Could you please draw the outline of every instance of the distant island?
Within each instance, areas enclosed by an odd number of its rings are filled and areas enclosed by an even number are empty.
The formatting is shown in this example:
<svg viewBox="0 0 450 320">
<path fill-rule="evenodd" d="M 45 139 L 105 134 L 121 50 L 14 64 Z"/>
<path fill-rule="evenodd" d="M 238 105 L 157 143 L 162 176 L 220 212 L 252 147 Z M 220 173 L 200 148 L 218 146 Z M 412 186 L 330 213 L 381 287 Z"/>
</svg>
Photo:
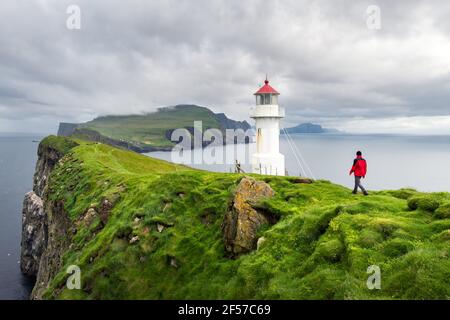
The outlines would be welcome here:
<svg viewBox="0 0 450 320">
<path fill-rule="evenodd" d="M 324 128 L 320 125 L 311 123 L 303 123 L 294 127 L 286 128 L 287 133 L 339 133 L 340 131 L 336 129 L 332 129 Z M 281 133 L 284 134 L 284 130 L 282 130 Z"/>
<path fill-rule="evenodd" d="M 247 130 L 251 128 L 250 124 L 246 121 L 238 121 L 230 119 L 223 113 L 215 113 L 208 108 L 196 105 L 175 105 L 177 106 L 160 108 L 156 112 L 138 115 L 111 115 L 99 117 L 89 122 L 77 124 L 71 123 L 60 123 L 58 131 L 58 136 L 72 137 L 99 142 L 126 149 L 142 153 L 154 151 L 167 151 L 172 149 L 175 144 L 171 139 L 171 135 L 174 130 L 180 128 L 184 128 L 193 134 L 194 130 L 193 126 L 195 121 L 202 121 L 203 131 L 212 128 L 219 129 L 225 135 L 225 129 L 240 129 Z"/>
</svg>

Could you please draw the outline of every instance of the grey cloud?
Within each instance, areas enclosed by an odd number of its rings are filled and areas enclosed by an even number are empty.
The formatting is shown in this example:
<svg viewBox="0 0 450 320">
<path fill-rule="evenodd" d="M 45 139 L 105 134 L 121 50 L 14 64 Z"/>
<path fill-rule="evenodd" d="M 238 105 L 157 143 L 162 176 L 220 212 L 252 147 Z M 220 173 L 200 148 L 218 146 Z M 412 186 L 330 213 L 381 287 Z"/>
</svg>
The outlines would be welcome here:
<svg viewBox="0 0 450 320">
<path fill-rule="evenodd" d="M 446 1 L 293 1 L 196 1 L 42 0 L 33 2 L 22 0 L 5 0 L 0 3 L 0 94 L 0 124 L 13 118 L 15 126 L 20 126 L 20 118 L 27 127 L 32 119 L 39 119 L 39 128 L 45 121 L 53 128 L 58 121 L 81 121 L 100 114 L 118 114 L 151 111 L 161 106 L 182 103 L 198 103 L 237 118 L 248 118 L 249 110 L 254 101 L 252 95 L 267 71 L 272 83 L 282 94 L 280 101 L 289 115 L 286 125 L 309 120 L 336 126 L 356 118 L 364 120 L 420 116 L 450 116 L 450 88 L 449 83 L 450 61 L 450 24 L 447 20 L 450 4 Z M 73 32 L 65 28 L 66 9 L 69 4 L 79 4 L 82 15 L 82 29 Z M 381 7 L 382 29 L 378 31 L 367 30 L 365 10 L 372 3 Z"/>
</svg>

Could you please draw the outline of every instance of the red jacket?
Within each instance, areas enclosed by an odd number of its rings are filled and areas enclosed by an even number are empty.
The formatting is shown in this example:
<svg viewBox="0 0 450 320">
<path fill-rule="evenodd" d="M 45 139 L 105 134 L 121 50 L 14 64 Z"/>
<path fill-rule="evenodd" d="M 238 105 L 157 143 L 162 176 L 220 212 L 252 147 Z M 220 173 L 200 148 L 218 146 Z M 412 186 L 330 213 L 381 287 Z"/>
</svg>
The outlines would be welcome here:
<svg viewBox="0 0 450 320">
<path fill-rule="evenodd" d="M 366 160 L 361 157 L 363 156 L 357 156 L 356 160 L 355 158 L 353 164 L 353 165 L 350 171 L 350 176 L 353 172 L 355 176 L 361 177 L 365 177 L 367 172 L 367 164 Z"/>
</svg>

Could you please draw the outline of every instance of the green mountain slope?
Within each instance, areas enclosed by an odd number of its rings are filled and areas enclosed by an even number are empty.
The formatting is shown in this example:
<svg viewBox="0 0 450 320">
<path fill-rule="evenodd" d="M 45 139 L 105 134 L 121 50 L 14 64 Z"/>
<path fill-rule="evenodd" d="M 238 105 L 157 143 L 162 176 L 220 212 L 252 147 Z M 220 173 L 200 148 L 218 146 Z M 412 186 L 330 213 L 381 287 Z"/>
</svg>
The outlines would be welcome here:
<svg viewBox="0 0 450 320">
<path fill-rule="evenodd" d="M 242 175 L 214 173 L 194 170 L 101 144 L 78 141 L 76 148 L 66 140 L 51 137 L 42 142 L 66 151 L 66 155 L 51 173 L 45 198 L 47 208 L 62 208 L 71 226 L 66 239 L 70 244 L 62 256 L 61 265 L 54 270 L 47 287 L 37 284 L 34 293 L 48 299 L 277 299 L 450 299 L 450 193 L 423 194 L 410 190 L 372 192 L 369 197 L 351 195 L 350 189 L 325 181 L 316 181 L 311 184 L 300 184 L 292 177 L 253 176 L 267 182 L 275 191 L 275 196 L 259 204 L 260 208 L 281 218 L 275 225 L 262 227 L 257 234 L 266 239 L 259 249 L 235 259 L 230 259 L 225 256 L 221 225 Z M 66 289 L 66 267 L 77 264 L 81 270 L 82 290 Z M 367 267 L 378 264 L 382 273 L 381 290 L 367 290 Z M 93 207 L 100 215 L 88 215 Z"/>
<path fill-rule="evenodd" d="M 137 115 L 131 116 L 111 116 L 101 117 L 82 125 L 82 127 L 92 129 L 97 131 L 103 135 L 116 139 L 121 139 L 140 142 L 146 145 L 161 146 L 173 145 L 165 136 L 166 131 L 175 128 L 193 127 L 193 120 L 202 121 L 205 128 L 220 128 L 219 122 L 215 119 L 214 114 L 210 109 L 193 106 L 185 106 L 171 109 L 162 109 L 158 112 L 153 113 L 141 116 Z"/>
<path fill-rule="evenodd" d="M 99 117 L 86 123 L 80 124 L 73 124 L 61 123 L 58 135 L 67 136 L 72 136 L 88 140 L 101 142 L 134 150 L 140 152 L 146 152 L 154 150 L 161 150 L 170 149 L 174 144 L 170 139 L 170 134 L 174 129 L 185 128 L 191 131 L 194 125 L 194 121 L 202 121 L 203 131 L 212 128 L 216 128 L 225 132 L 225 129 L 240 128 L 247 129 L 251 126 L 246 122 L 235 121 L 228 118 L 223 114 L 216 114 L 207 108 L 194 105 L 178 105 L 173 107 L 161 108 L 156 112 L 140 115 L 107 116 Z"/>
</svg>

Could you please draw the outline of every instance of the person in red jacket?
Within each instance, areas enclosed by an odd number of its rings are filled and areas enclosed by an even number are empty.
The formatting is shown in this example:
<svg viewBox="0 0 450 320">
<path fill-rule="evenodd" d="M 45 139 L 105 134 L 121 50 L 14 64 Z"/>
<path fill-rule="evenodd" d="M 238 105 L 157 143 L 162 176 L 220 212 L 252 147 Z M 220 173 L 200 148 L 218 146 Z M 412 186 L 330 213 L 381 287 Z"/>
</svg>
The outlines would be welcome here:
<svg viewBox="0 0 450 320">
<path fill-rule="evenodd" d="M 362 185 L 361 182 L 361 178 L 365 178 L 367 171 L 367 164 L 366 160 L 362 157 L 362 153 L 361 151 L 357 151 L 356 155 L 356 159 L 354 159 L 353 165 L 351 169 L 349 174 L 350 174 L 354 173 L 355 179 L 355 184 L 354 189 L 352 193 L 355 194 L 357 193 L 359 187 L 362 191 L 364 195 L 368 195 L 368 193 Z"/>
</svg>

